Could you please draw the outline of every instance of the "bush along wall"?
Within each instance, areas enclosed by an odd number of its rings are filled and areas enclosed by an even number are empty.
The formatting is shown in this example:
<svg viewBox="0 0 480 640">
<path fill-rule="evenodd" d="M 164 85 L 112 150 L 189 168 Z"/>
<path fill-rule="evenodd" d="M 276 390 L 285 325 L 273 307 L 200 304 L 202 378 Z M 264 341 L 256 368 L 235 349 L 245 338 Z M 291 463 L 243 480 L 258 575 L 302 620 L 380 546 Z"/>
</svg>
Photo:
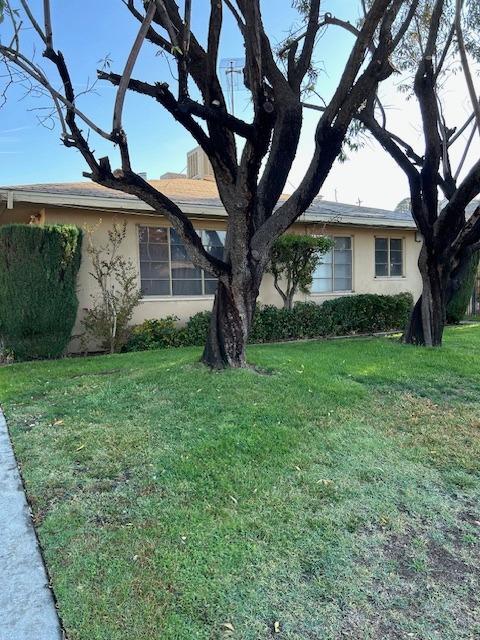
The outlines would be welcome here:
<svg viewBox="0 0 480 640">
<path fill-rule="evenodd" d="M 7 225 L 0 228 L 0 338 L 5 350 L 13 353 L 16 359 L 56 358 L 62 355 L 70 339 L 77 313 L 78 303 L 76 289 L 78 272 L 81 260 L 82 231 L 76 227 L 69 225 L 39 226 L 26 225 Z"/>
<path fill-rule="evenodd" d="M 291 309 L 278 308 L 274 306 L 265 306 L 257 308 L 249 342 L 258 343 L 274 342 L 298 339 L 348 335 L 401 330 L 405 327 L 413 304 L 413 297 L 409 292 L 396 295 L 361 294 L 346 296 L 327 301 L 320 305 L 313 302 L 299 302 Z M 210 319 L 210 312 L 201 312 L 191 317 L 184 327 L 176 327 L 177 318 L 171 316 L 158 320 L 149 320 L 133 328 L 131 337 L 125 349 L 128 351 L 176 346 L 203 345 L 207 337 Z"/>
</svg>

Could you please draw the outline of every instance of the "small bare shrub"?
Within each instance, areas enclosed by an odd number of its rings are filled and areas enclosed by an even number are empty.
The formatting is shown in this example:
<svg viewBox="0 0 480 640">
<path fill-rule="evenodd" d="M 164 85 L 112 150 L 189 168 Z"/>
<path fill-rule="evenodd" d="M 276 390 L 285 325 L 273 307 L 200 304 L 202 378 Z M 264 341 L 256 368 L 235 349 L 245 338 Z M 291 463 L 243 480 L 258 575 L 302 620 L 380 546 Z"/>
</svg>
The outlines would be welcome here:
<svg viewBox="0 0 480 640">
<path fill-rule="evenodd" d="M 128 327 L 133 315 L 134 310 L 138 304 L 141 297 L 136 269 L 133 261 L 122 254 L 121 249 L 126 236 L 126 223 L 120 224 L 115 222 L 108 232 L 108 239 L 106 244 L 101 246 L 94 243 L 95 228 L 85 228 L 85 234 L 87 241 L 87 252 L 90 257 L 92 265 L 91 277 L 95 280 L 98 291 L 91 295 L 92 304 L 90 308 L 85 309 L 82 322 L 87 335 L 99 341 L 102 348 L 111 353 L 119 352 L 128 339 Z"/>
</svg>

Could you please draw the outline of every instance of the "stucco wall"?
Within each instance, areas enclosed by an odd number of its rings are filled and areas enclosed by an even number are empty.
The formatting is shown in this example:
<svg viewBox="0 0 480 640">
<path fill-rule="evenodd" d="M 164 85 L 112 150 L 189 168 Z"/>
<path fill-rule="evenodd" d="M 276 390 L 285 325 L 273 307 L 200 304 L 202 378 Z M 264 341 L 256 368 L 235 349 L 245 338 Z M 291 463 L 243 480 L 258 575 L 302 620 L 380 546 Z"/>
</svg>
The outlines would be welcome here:
<svg viewBox="0 0 480 640">
<path fill-rule="evenodd" d="M 333 225 L 326 227 L 299 222 L 294 227 L 293 232 L 306 233 L 319 232 L 334 235 L 352 236 L 353 260 L 352 293 L 380 293 L 389 294 L 410 291 L 416 296 L 420 293 L 421 285 L 417 264 L 420 243 L 415 241 L 415 232 L 408 230 L 384 230 Z M 127 222 L 127 234 L 123 251 L 139 266 L 138 225 L 147 225 L 168 226 L 167 222 L 157 216 L 138 215 L 70 209 L 53 209 L 46 209 L 44 219 L 47 224 L 62 223 L 75 224 L 83 228 L 86 224 L 95 227 L 95 238 L 99 245 L 107 241 L 107 230 L 113 225 L 114 221 Z M 210 309 L 213 302 L 213 296 L 177 296 L 148 298 L 142 300 L 135 312 L 133 322 L 140 323 L 145 319 L 173 315 L 184 321 L 197 312 Z M 375 236 L 404 238 L 404 277 L 386 278 L 376 278 L 374 260 L 374 240 Z M 77 336 L 82 332 L 81 321 L 82 309 L 90 305 L 90 297 L 94 290 L 90 273 L 90 262 L 84 246 L 83 258 L 79 276 L 78 290 L 79 302 L 79 314 L 74 332 Z M 264 278 L 260 292 L 260 303 L 281 305 L 281 300 L 273 285 L 271 276 L 267 274 Z M 198 229 L 225 229 L 225 221 L 199 219 L 193 222 Z M 330 293 L 307 296 L 303 295 L 296 296 L 298 300 L 310 299 L 320 302 L 330 298 L 349 294 Z M 78 350 L 78 340 L 73 340 L 71 350 Z M 23 217 L 17 212 L 18 218 Z"/>
</svg>

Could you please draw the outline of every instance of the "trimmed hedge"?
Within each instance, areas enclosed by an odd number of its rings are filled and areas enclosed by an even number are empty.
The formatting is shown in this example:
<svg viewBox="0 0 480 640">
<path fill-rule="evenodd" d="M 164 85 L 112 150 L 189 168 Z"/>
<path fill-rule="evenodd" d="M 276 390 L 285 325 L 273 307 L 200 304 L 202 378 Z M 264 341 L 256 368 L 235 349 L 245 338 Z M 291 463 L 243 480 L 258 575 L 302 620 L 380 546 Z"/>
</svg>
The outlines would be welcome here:
<svg viewBox="0 0 480 640">
<path fill-rule="evenodd" d="M 0 227 L 0 338 L 6 350 L 13 353 L 16 359 L 54 358 L 62 355 L 70 339 L 76 317 L 78 305 L 76 290 L 77 276 L 81 259 L 82 231 L 76 227 L 69 225 L 39 226 L 26 225 L 8 225 Z"/>
<path fill-rule="evenodd" d="M 320 305 L 313 302 L 297 303 L 291 310 L 268 305 L 257 308 L 249 342 L 256 343 L 274 342 L 298 339 L 371 333 L 403 329 L 407 322 L 413 303 L 413 297 L 409 292 L 396 295 L 361 294 L 346 296 L 327 301 Z M 211 316 L 211 312 L 201 312 L 191 317 L 184 327 L 175 328 L 176 318 L 172 316 L 159 320 L 148 320 L 134 328 L 125 350 L 129 351 L 160 348 L 171 346 L 203 345 L 207 337 Z"/>
</svg>

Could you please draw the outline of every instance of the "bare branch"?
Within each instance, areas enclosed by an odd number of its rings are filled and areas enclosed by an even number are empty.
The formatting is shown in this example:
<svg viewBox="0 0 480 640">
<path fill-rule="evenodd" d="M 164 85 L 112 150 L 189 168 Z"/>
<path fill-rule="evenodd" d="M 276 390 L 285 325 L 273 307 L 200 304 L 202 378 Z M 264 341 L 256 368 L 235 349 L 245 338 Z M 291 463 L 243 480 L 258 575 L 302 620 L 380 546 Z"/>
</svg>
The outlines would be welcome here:
<svg viewBox="0 0 480 640">
<path fill-rule="evenodd" d="M 239 13 L 233 4 L 234 3 L 230 0 L 223 0 L 230 11 L 234 17 L 237 23 L 237 25 L 241 33 L 244 34 L 245 26 L 245 25 Z"/>
<path fill-rule="evenodd" d="M 188 96 L 188 69 L 189 55 L 191 31 L 191 18 L 192 0 L 185 0 L 185 6 L 184 29 L 182 43 L 182 56 L 179 62 L 179 95 L 180 101 Z"/>
<path fill-rule="evenodd" d="M 118 88 L 114 109 L 112 131 L 115 137 L 120 135 L 122 130 L 122 115 L 125 97 L 135 64 L 156 11 L 156 7 L 155 2 L 151 1 L 144 20 L 137 35 L 127 60 Z"/>
<path fill-rule="evenodd" d="M 63 123 L 64 119 L 59 103 L 63 104 L 67 108 L 73 110 L 83 122 L 99 135 L 107 140 L 111 140 L 111 134 L 105 132 L 63 95 L 55 89 L 48 80 L 40 68 L 35 65 L 21 54 L 1 45 L 0 46 L 0 53 L 4 55 L 7 59 L 19 68 L 36 82 L 45 88 L 51 96 L 58 111 L 60 122 Z M 62 128 L 65 134 L 65 129 L 62 123 Z"/>
<path fill-rule="evenodd" d="M 53 37 L 51 17 L 50 4 L 50 0 L 43 0 L 44 12 L 45 38 L 45 42 L 47 49 L 53 49 Z"/>
<path fill-rule="evenodd" d="M 455 181 L 457 180 L 462 170 L 467 156 L 474 138 L 475 134 L 477 130 L 477 126 L 476 122 L 475 122 L 466 144 L 464 150 L 463 148 L 463 153 L 454 176 Z"/>
<path fill-rule="evenodd" d="M 463 34 L 462 23 L 462 12 L 463 0 L 456 0 L 455 23 L 455 28 L 462 67 L 474 113 L 475 115 L 477 128 L 480 134 L 480 103 L 479 103 L 468 61 Z"/>
<path fill-rule="evenodd" d="M 32 13 L 30 9 L 28 0 L 20 0 L 22 6 L 27 15 L 28 18 L 33 27 L 42 40 L 44 44 L 47 44 L 47 39 L 45 34 L 36 20 Z"/>
</svg>

